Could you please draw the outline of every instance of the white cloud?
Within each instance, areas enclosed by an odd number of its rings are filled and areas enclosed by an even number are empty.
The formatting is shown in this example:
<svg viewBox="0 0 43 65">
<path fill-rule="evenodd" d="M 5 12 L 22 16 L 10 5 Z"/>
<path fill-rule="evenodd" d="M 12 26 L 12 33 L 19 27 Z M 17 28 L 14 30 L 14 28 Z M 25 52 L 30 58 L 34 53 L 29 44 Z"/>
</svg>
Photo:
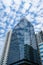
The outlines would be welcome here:
<svg viewBox="0 0 43 65">
<path fill-rule="evenodd" d="M 6 6 L 6 9 L 4 10 L 8 15 L 7 16 L 2 19 L 4 20 L 0 19 L 4 22 L 7 21 L 9 25 L 8 28 L 11 28 L 10 23 L 12 25 L 14 23 L 14 19 L 18 20 L 18 19 L 21 14 L 16 14 L 16 11 L 20 11 L 20 10 L 18 10 L 20 6 L 22 1 L 26 3 L 24 4 L 22 9 L 21 10 L 21 13 L 24 14 L 24 17 L 27 9 L 28 11 L 28 9 L 30 10 L 27 12 L 31 12 L 27 14 L 29 15 L 26 16 L 29 21 L 32 22 L 36 20 L 36 22 L 42 24 L 43 17 L 41 17 L 42 13 L 43 13 L 43 9 L 41 11 L 41 8 L 43 8 L 43 5 L 42 6 L 43 1 L 39 0 L 32 0 L 34 1 L 30 0 L 29 1 L 27 0 L 21 0 L 23 1 L 19 0 L 18 1 L 16 0 L 11 1 L 13 0 L 5 0 L 7 1 L 2 0 L 4 5 Z M 6 27 L 6 24 L 2 24 L 2 27 Z M 36 17 L 34 16 L 36 13 L 37 16 Z M 11 9 L 15 9 L 15 11 L 14 11 Z M 3 13 L 2 17 L 4 15 L 4 11 Z M 30 6 L 30 2 L 31 3 L 31 7 Z M 32 15 L 31 13 L 32 11 L 33 13 Z M 17 18 L 14 17 L 19 17 Z M 29 7 L 31 8 L 30 9 L 29 8 Z M 11 8 L 10 9 L 10 7 L 11 7 Z M 38 7 L 38 8 L 37 9 L 37 7 Z M 34 24 L 33 23 L 33 25 L 34 25 Z"/>
<path fill-rule="evenodd" d="M 10 12 L 10 7 L 7 7 L 5 10 L 5 12 L 9 14 Z"/>
<path fill-rule="evenodd" d="M 38 17 L 39 16 L 43 17 L 43 8 L 41 8 L 38 13 Z"/>
<path fill-rule="evenodd" d="M 37 22 L 39 22 L 41 25 L 43 22 L 43 17 L 38 16 L 38 17 L 35 18 Z"/>
<path fill-rule="evenodd" d="M 34 21 L 34 14 L 32 15 L 29 13 L 30 14 L 25 17 L 29 20 L 27 21 L 31 21 L 30 22 Z"/>
<path fill-rule="evenodd" d="M 2 23 L 3 21 L 4 25 L 6 25 L 5 21 L 7 20 L 7 16 L 4 17 Z"/>
<path fill-rule="evenodd" d="M 6 25 L 6 23 L 0 22 L 0 27 L 1 27 L 5 29 Z"/>
<path fill-rule="evenodd" d="M 8 28 L 9 31 L 11 29 L 11 25 L 9 25 Z"/>
<path fill-rule="evenodd" d="M 0 33 L 4 33 L 5 31 L 1 29 L 0 32 Z"/>
<path fill-rule="evenodd" d="M 33 0 L 32 3 L 34 6 L 38 6 L 40 2 L 40 0 Z"/>
<path fill-rule="evenodd" d="M 37 14 L 37 7 L 36 7 L 33 5 L 32 5 L 29 11 L 29 12 L 33 12 Z"/>
<path fill-rule="evenodd" d="M 5 6 L 10 6 L 12 4 L 12 0 L 2 0 Z"/>
<path fill-rule="evenodd" d="M 5 10 L 3 10 L 7 13 L 5 14 L 9 14 L 4 17 L 4 12 L 2 11 L 3 14 L 2 14 L 1 18 L 2 22 L 5 22 L 5 23 L 0 25 L 5 28 L 6 26 L 6 22 L 5 21 L 7 21 L 8 25 L 9 24 L 8 28 L 11 28 L 10 23 L 12 25 L 14 23 L 14 19 L 18 20 L 20 19 L 17 19 L 20 18 L 19 16 L 22 14 L 16 14 L 16 11 L 20 11 L 20 10 L 18 10 L 20 6 L 21 4 L 22 6 L 21 2 L 25 2 L 25 4 L 24 4 L 22 9 L 21 10 L 21 13 L 24 14 L 25 17 L 26 10 L 30 10 L 28 12 L 31 12 L 27 14 L 29 15 L 26 16 L 29 21 L 32 22 L 36 20 L 36 22 L 40 23 L 42 26 L 42 23 L 43 17 L 42 18 L 41 15 L 43 16 L 42 13 L 43 13 L 43 0 L 32 0 L 34 1 L 30 0 L 21 0 L 23 1 L 19 0 L 18 1 L 16 0 L 11 1 L 13 0 L 5 0 L 7 1 L 2 0 L 3 3 L 2 4 L 6 6 Z M 34 16 L 36 13 L 37 16 L 36 17 Z M 14 9 L 15 9 L 15 11 L 11 10 Z M 33 14 L 30 13 L 33 12 Z M 14 17 L 19 17 L 17 18 Z M 30 7 L 30 9 L 28 8 Z M 1 6 L 2 6 L 2 5 L 1 4 Z M 31 8 L 30 6 L 31 5 Z M 11 7 L 11 8 L 10 9 L 10 7 Z M 38 7 L 38 8 L 37 9 L 37 7 Z M 3 17 L 3 18 L 2 19 L 2 17 Z M 34 24 L 33 23 L 33 25 L 34 25 Z M 42 28 L 42 27 L 41 26 L 41 28 Z"/>
<path fill-rule="evenodd" d="M 16 1 L 18 0 L 14 0 L 15 4 L 18 4 L 22 1 L 20 0 Z"/>
</svg>

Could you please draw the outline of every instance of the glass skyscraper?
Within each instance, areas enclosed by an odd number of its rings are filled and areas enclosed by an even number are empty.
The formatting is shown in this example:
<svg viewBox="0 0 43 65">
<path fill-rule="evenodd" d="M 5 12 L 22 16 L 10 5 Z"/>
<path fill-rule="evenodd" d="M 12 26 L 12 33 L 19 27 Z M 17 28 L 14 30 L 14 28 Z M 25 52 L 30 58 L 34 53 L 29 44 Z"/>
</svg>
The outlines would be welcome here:
<svg viewBox="0 0 43 65">
<path fill-rule="evenodd" d="M 39 51 L 41 62 L 42 65 L 43 65 L 43 32 L 42 31 L 40 32 L 36 35 L 37 39 L 37 40 Z"/>
<path fill-rule="evenodd" d="M 7 62 L 7 58 L 9 49 L 11 36 L 12 32 L 12 30 L 9 30 L 6 35 L 5 43 L 2 55 L 1 60 L 1 64 L 0 65 L 7 65 L 6 62 Z"/>
<path fill-rule="evenodd" d="M 14 28 L 12 31 L 10 42 L 7 44 L 10 44 L 9 47 L 7 55 L 7 60 L 6 64 L 9 65 L 21 65 L 25 64 L 26 65 L 39 65 L 38 58 L 37 48 L 35 36 L 33 25 L 26 19 L 24 18 L 22 18 L 19 22 Z M 7 51 L 7 50 L 6 49 L 6 51 Z"/>
</svg>

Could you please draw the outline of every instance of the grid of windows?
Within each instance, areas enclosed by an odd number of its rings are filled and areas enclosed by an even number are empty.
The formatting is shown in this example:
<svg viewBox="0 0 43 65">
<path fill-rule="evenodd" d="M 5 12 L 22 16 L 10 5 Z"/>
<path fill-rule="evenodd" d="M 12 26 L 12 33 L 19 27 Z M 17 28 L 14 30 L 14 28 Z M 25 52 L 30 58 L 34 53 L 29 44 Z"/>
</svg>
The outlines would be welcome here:
<svg viewBox="0 0 43 65">
<path fill-rule="evenodd" d="M 42 64 L 43 64 L 43 42 L 42 42 L 38 44 L 39 46 L 40 56 Z"/>
<path fill-rule="evenodd" d="M 42 65 L 43 65 L 43 31 L 39 32 L 37 35 L 37 39 L 39 50 L 41 61 Z"/>
<path fill-rule="evenodd" d="M 10 64 L 17 61 L 21 59 L 25 59 L 23 58 L 29 59 L 29 60 L 37 63 L 37 57 L 36 52 L 37 54 L 37 49 L 36 45 L 35 38 L 34 30 L 32 24 L 25 19 L 24 19 L 20 21 L 18 25 L 17 23 L 17 26 L 13 29 L 12 33 L 13 31 L 12 36 L 10 45 L 8 57 L 7 64 Z"/>
</svg>

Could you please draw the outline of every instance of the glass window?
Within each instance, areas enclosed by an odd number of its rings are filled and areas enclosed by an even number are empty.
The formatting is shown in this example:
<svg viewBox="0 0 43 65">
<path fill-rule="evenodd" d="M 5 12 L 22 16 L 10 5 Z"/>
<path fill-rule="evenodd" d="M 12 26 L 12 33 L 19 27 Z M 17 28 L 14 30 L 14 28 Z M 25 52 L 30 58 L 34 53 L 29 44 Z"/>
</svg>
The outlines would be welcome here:
<svg viewBox="0 0 43 65">
<path fill-rule="evenodd" d="M 43 48 L 43 44 L 42 46 L 39 46 L 39 48 Z"/>
<path fill-rule="evenodd" d="M 41 51 L 43 48 L 40 48 Z"/>
<path fill-rule="evenodd" d="M 38 45 L 41 46 L 43 45 L 43 44 Z"/>
<path fill-rule="evenodd" d="M 30 36 L 28 32 L 25 32 L 24 35 L 24 43 L 30 45 Z"/>
</svg>

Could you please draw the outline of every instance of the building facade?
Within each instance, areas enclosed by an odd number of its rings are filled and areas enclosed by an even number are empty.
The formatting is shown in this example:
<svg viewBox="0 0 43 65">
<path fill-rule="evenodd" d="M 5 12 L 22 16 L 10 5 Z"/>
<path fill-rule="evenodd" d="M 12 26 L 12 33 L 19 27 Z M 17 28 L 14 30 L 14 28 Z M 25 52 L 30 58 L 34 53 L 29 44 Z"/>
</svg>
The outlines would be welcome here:
<svg viewBox="0 0 43 65">
<path fill-rule="evenodd" d="M 40 56 L 41 62 L 42 65 L 43 65 L 43 32 L 42 31 L 40 32 L 36 35 L 37 39 L 38 47 Z"/>
<path fill-rule="evenodd" d="M 7 64 L 7 65 L 39 65 L 39 61 L 38 61 L 37 45 L 36 46 L 35 33 L 34 33 L 34 28 L 33 28 L 33 25 L 27 19 L 23 18 L 20 20 L 20 22 L 15 26 L 15 28 L 12 30 L 12 34 L 10 35 L 10 43 L 9 40 L 8 41 L 9 43 L 8 43 L 9 45 L 7 46 L 8 48 L 7 47 L 8 51 L 6 50 L 7 53 L 5 54 L 5 58 L 7 58 L 5 59 L 7 61 L 5 65 Z M 6 56 L 7 56 L 7 57 Z M 6 59 L 7 59 L 7 60 Z"/>
<path fill-rule="evenodd" d="M 1 64 L 0 65 L 7 65 L 7 64 L 6 61 L 7 63 L 7 58 L 9 49 L 11 36 L 12 32 L 12 30 L 9 30 L 6 35 L 5 44 L 3 51 L 1 60 Z"/>
</svg>

